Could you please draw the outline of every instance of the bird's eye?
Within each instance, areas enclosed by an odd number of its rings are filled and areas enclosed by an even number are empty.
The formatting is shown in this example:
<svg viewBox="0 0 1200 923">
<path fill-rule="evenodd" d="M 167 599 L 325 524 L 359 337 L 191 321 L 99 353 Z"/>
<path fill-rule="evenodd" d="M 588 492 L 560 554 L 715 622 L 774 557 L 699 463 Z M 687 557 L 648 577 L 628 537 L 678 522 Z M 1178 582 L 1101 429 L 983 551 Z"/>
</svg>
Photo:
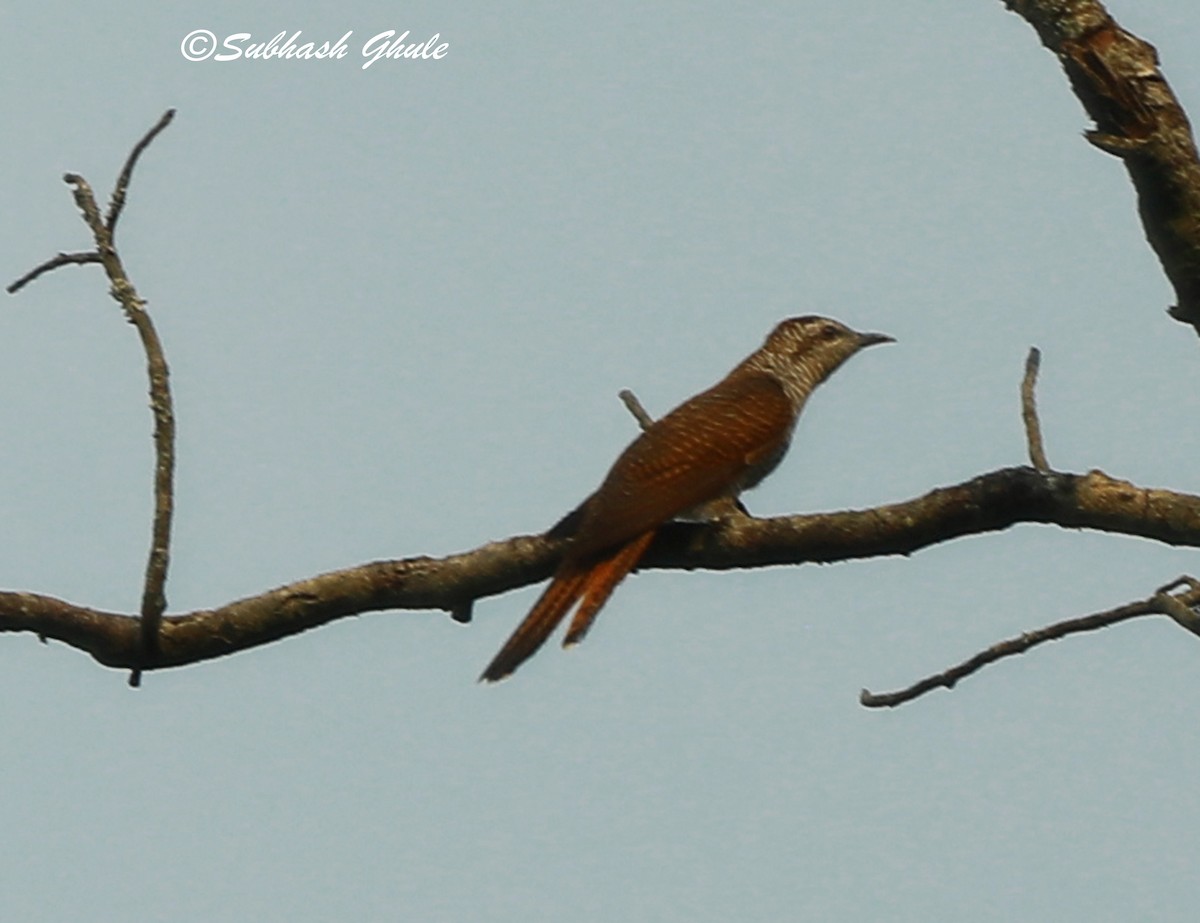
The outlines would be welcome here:
<svg viewBox="0 0 1200 923">
<path fill-rule="evenodd" d="M 831 325 L 824 325 L 819 332 L 819 336 L 824 340 L 830 341 L 838 338 L 841 332 L 835 327 Z"/>
</svg>

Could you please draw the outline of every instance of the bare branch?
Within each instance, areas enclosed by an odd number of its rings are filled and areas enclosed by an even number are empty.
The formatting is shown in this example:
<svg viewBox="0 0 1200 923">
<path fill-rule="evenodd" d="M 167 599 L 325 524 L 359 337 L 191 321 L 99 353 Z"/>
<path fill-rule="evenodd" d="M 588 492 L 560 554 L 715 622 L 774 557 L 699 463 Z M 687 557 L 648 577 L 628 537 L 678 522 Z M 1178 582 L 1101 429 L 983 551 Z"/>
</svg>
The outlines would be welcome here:
<svg viewBox="0 0 1200 923">
<path fill-rule="evenodd" d="M 7 293 L 14 294 L 26 285 L 33 281 L 41 275 L 62 266 L 76 264 L 80 265 L 101 262 L 100 254 L 95 251 L 68 253 L 61 252 L 33 269 L 6 287 Z"/>
<path fill-rule="evenodd" d="M 1035 469 L 1041 472 L 1047 472 L 1051 470 L 1045 454 L 1036 404 L 1035 388 L 1040 362 L 1040 352 L 1036 347 L 1032 347 L 1028 355 L 1021 390 L 1023 420 L 1026 432 L 1030 460 Z"/>
<path fill-rule="evenodd" d="M 110 294 L 123 308 L 126 318 L 137 330 L 146 354 L 151 408 L 155 422 L 154 439 L 156 457 L 154 487 L 155 505 L 151 544 L 146 569 L 141 609 L 143 643 L 148 653 L 155 652 L 159 627 L 166 605 L 165 584 L 169 563 L 169 550 L 173 505 L 174 444 L 175 429 L 173 407 L 169 384 L 169 371 L 158 335 L 142 300 L 129 280 L 107 227 L 101 223 L 92 190 L 86 180 L 76 174 L 67 174 L 63 179 L 75 187 L 75 200 L 93 233 L 101 259 L 111 284 Z M 141 678 L 135 673 L 130 682 L 136 686 Z"/>
<path fill-rule="evenodd" d="M 1150 598 L 1102 612 L 1059 622 L 998 643 L 949 669 L 921 680 L 905 689 L 876 695 L 863 688 L 860 694 L 860 704 L 869 708 L 896 707 L 937 688 L 952 689 L 958 681 L 1001 659 L 1021 654 L 1038 645 L 1075 634 L 1102 629 L 1130 619 L 1150 615 L 1169 614 L 1190 631 L 1200 634 L 1200 618 L 1192 607 L 1200 603 L 1200 585 L 1188 578 L 1180 578 L 1191 585 L 1191 591 L 1180 596 L 1169 595 L 1166 591 L 1176 583 L 1163 588 Z"/>
<path fill-rule="evenodd" d="M 889 693 L 875 694 L 863 688 L 860 694 L 860 704 L 869 708 L 894 707 L 914 699 L 936 688 L 952 689 L 958 681 L 1001 659 L 1023 653 L 1033 647 L 1046 642 L 1060 639 L 1070 634 L 1098 630 L 1125 620 L 1159 612 L 1150 601 L 1143 601 L 1084 617 L 1062 621 L 998 643 L 945 671 L 923 679 L 904 689 Z"/>
<path fill-rule="evenodd" d="M 1195 608 L 1200 599 L 1200 582 L 1188 576 L 1183 576 L 1159 589 L 1151 600 L 1166 614 L 1187 631 L 1200 636 L 1200 617 Z M 1176 596 L 1171 591 L 1181 586 L 1188 586 L 1190 591 Z"/>
<path fill-rule="evenodd" d="M 1004 469 L 900 503 L 869 510 L 763 519 L 744 517 L 701 523 L 672 522 L 660 530 L 640 569 L 728 569 L 852 559 L 906 553 L 965 535 L 1002 529 L 1018 522 L 1039 522 L 1143 536 L 1171 544 L 1200 547 L 1200 497 L 1135 487 L 1095 471 L 1085 475 L 1039 473 L 1030 468 Z M 518 536 L 450 557 L 375 562 L 307 579 L 214 609 L 166 617 L 162 622 L 157 653 L 147 651 L 139 636 L 139 621 L 132 616 L 99 612 L 51 598 L 24 593 L 0 593 L 0 631 L 26 631 L 72 644 L 108 666 L 141 669 L 172 667 L 222 656 L 280 639 L 347 616 L 392 609 L 441 610 L 464 615 L 473 601 L 543 580 L 552 573 L 566 544 L 562 536 Z"/>
<path fill-rule="evenodd" d="M 653 424 L 654 420 L 643 407 L 634 393 L 628 389 L 624 389 L 617 394 L 629 411 L 634 417 L 643 431 L 647 430 Z"/>
<path fill-rule="evenodd" d="M 151 546 L 148 557 L 141 604 L 142 638 L 147 653 L 154 654 L 159 625 L 166 606 L 165 585 L 168 568 L 173 501 L 174 448 L 175 429 L 173 407 L 169 384 L 169 371 L 160 339 L 140 297 L 129 279 L 113 243 L 113 232 L 122 210 L 133 169 L 143 151 L 173 118 L 174 110 L 168 110 L 155 126 L 136 144 L 127 159 L 113 193 L 107 219 L 102 222 L 92 189 L 82 176 L 71 173 L 64 174 L 64 181 L 74 187 L 74 200 L 91 232 L 97 249 L 92 253 L 60 254 L 37 268 L 9 287 L 11 293 L 42 273 L 66 264 L 101 262 L 111 283 L 110 294 L 121 306 L 127 319 L 137 330 L 147 358 L 150 400 L 155 423 L 154 440 L 156 457 L 154 485 L 155 507 Z M 141 680 L 136 670 L 130 681 L 134 686 Z"/>
<path fill-rule="evenodd" d="M 134 167 L 143 152 L 149 145 L 174 119 L 175 109 L 168 109 L 160 119 L 133 148 L 126 161 L 115 185 L 104 223 L 111 237 L 115 239 L 115 228 L 124 207 L 128 187 Z"/>
<path fill-rule="evenodd" d="M 663 537 L 680 536 L 681 542 L 656 542 L 642 566 L 695 567 L 721 569 L 846 560 L 896 554 L 907 555 L 930 546 L 964 536 L 1003 530 L 1021 522 L 1037 522 L 1144 537 L 1171 545 L 1200 546 L 1200 496 L 1135 486 L 1095 470 L 1083 475 L 1057 472 L 1042 473 L 1028 467 L 995 470 L 957 485 L 935 489 L 915 499 L 867 510 L 749 520 L 727 534 L 723 524 L 692 525 L 674 522 L 663 529 Z"/>
<path fill-rule="evenodd" d="M 156 651 L 149 652 L 143 644 L 140 618 L 124 614 L 98 611 L 39 594 L 0 591 L 0 632 L 33 632 L 43 639 L 60 640 L 87 653 L 106 666 L 137 671 L 178 666 L 223 656 L 272 642 L 345 617 L 388 609 L 439 609 L 464 614 L 473 600 L 547 578 L 565 543 L 542 538 L 518 537 L 484 546 L 469 553 L 438 559 L 421 557 L 404 560 L 375 562 L 307 579 L 217 608 L 163 618 Z"/>
<path fill-rule="evenodd" d="M 1085 135 L 1094 146 L 1123 160 L 1139 199 L 1139 211 L 1146 235 L 1176 293 L 1178 303 L 1170 309 L 1171 316 L 1200 330 L 1200 164 L 1189 121 L 1159 67 L 1155 47 L 1121 28 L 1098 0 L 1005 0 L 1006 6 L 1026 19 L 1035 29 L 1044 45 L 1057 55 L 1076 94 L 1097 127 Z"/>
</svg>

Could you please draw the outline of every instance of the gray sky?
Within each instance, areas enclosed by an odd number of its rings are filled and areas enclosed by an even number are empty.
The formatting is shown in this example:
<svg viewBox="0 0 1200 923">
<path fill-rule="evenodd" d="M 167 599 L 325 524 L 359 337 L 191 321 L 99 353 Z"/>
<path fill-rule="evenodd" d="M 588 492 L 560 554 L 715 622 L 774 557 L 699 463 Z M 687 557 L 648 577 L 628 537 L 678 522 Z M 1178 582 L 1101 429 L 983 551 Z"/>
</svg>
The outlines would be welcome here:
<svg viewBox="0 0 1200 923">
<path fill-rule="evenodd" d="M 1173 296 L 1143 238 L 1123 168 L 1081 140 L 1088 121 L 1031 29 L 995 0 L 857 4 L 773 3 L 733 14 L 727 4 L 457 5 L 353 3 L 334 13 L 269 3 L 213 4 L 204 15 L 48 2 L 4 16 L 3 276 L 6 283 L 53 253 L 89 244 L 60 174 L 79 170 L 105 195 L 130 146 L 170 106 L 179 116 L 143 158 L 120 229 L 120 251 L 166 342 L 179 416 L 178 494 L 170 611 L 212 606 L 308 575 L 375 559 L 446 553 L 548 526 L 592 489 L 636 428 L 615 394 L 629 386 L 656 415 L 722 376 L 784 316 L 822 312 L 900 341 L 855 359 L 811 402 L 789 459 L 746 503 L 759 514 L 870 507 L 1025 460 L 1016 393 L 1028 346 L 1044 350 L 1040 400 L 1051 463 L 1192 492 L 1200 372 L 1194 335 L 1163 315 Z M 1200 816 L 1192 689 L 1200 647 L 1166 621 L 1142 621 L 1044 648 L 891 713 L 860 709 L 857 692 L 903 685 L 1022 630 L 1141 597 L 1196 564 L 1194 554 L 1120 537 L 1025 526 L 895 559 L 722 574 L 648 572 L 625 583 L 580 649 L 548 648 L 507 684 L 483 688 L 473 680 L 534 599 L 537 587 L 481 602 L 469 628 L 436 613 L 376 613 L 217 662 L 148 676 L 140 692 L 72 649 L 22 635 L 0 638 L 0 904 L 7 920 L 571 921 L 1192 919 L 1200 892 L 1191 858 Z M 0 378 L 0 584 L 127 612 L 136 610 L 149 533 L 151 449 L 142 355 L 96 267 L 62 269 L 2 304 Z M 1200 113 L 1200 13 L 1186 0 L 1119 1 L 1112 13 L 1155 44 L 1183 104 Z M 353 31 L 345 60 L 185 62 L 180 42 L 199 28 L 266 40 L 282 29 L 319 42 Z M 389 28 L 450 43 L 443 60 L 361 62 L 365 40 Z"/>
</svg>

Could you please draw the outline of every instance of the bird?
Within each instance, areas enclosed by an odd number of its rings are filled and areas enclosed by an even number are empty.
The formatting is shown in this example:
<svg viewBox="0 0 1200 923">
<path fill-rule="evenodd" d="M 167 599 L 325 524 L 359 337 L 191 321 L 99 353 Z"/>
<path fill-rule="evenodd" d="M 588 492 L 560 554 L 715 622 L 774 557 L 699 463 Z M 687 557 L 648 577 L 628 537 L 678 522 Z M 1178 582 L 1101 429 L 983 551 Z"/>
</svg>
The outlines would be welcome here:
<svg viewBox="0 0 1200 923">
<path fill-rule="evenodd" d="M 712 518 L 713 509 L 730 516 L 740 493 L 756 485 L 777 467 L 788 450 L 798 418 L 812 392 L 847 360 L 865 347 L 895 341 L 886 334 L 858 332 L 831 318 L 810 315 L 782 320 L 762 344 L 713 387 L 696 395 L 650 425 L 619 455 L 598 489 L 547 534 L 572 533 L 549 586 L 479 678 L 490 683 L 504 679 L 535 654 L 572 609 L 576 609 L 562 645 L 569 648 L 582 640 L 617 585 L 636 567 L 662 525 L 678 518 Z"/>
</svg>

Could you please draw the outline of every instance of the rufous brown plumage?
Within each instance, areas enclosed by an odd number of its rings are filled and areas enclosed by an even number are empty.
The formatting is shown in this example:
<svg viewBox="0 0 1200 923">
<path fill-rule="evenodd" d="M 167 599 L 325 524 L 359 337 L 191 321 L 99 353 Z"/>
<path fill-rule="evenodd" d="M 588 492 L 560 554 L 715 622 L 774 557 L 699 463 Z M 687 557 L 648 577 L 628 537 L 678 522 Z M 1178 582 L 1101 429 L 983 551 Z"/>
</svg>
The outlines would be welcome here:
<svg viewBox="0 0 1200 923">
<path fill-rule="evenodd" d="M 678 517 L 697 514 L 704 505 L 721 500 L 732 500 L 773 471 L 787 451 L 799 415 L 812 391 L 850 357 L 868 345 L 893 341 L 888 335 L 857 332 L 834 320 L 813 315 L 785 320 L 776 326 L 763 344 L 713 387 L 693 397 L 645 429 L 616 460 L 602 484 L 577 510 L 577 526 L 554 577 L 533 608 L 482 674 L 481 681 L 497 681 L 509 675 L 538 650 L 569 611 L 577 609 L 564 638 L 564 647 L 580 641 L 617 585 L 639 563 L 661 525 Z"/>
</svg>

